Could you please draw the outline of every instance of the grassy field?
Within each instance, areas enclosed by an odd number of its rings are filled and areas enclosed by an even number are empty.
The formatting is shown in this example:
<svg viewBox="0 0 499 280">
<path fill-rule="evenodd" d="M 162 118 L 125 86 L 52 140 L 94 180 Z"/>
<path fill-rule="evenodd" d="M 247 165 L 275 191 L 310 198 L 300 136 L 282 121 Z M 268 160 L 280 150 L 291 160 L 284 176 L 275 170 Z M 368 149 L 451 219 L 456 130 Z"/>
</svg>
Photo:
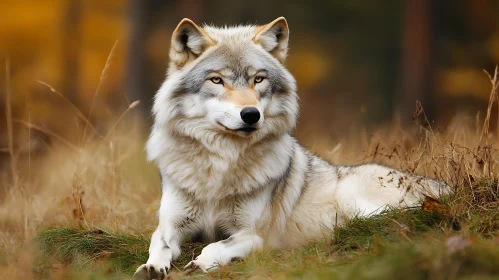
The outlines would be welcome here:
<svg viewBox="0 0 499 280">
<path fill-rule="evenodd" d="M 276 251 L 269 250 L 252 254 L 249 258 L 234 263 L 209 274 L 183 272 L 181 268 L 194 256 L 200 253 L 203 244 L 188 244 L 183 247 L 184 255 L 174 263 L 171 277 L 178 278 L 264 278 L 268 279 L 283 278 L 332 279 L 462 279 L 471 278 L 496 279 L 499 274 L 499 241 L 476 234 L 465 235 L 454 233 L 452 227 L 456 228 L 456 221 L 444 221 L 438 214 L 418 209 L 397 210 L 393 209 L 375 217 L 354 219 L 340 228 L 329 238 L 303 249 Z M 44 255 L 49 255 L 71 268 L 69 274 L 76 279 L 91 279 L 125 278 L 133 273 L 136 265 L 147 258 L 147 238 L 120 234 L 114 234 L 98 229 L 82 231 L 66 227 L 59 227 L 40 233 L 38 240 Z M 42 271 L 48 273 L 51 268 L 50 263 L 40 264 Z M 97 272 L 88 273 L 89 269 Z"/>
<path fill-rule="evenodd" d="M 497 98 L 497 82 L 488 108 L 483 117 L 459 114 L 444 128 L 431 128 L 420 106 L 414 115 L 415 126 L 404 128 L 397 124 L 380 128 L 370 135 L 360 129 L 349 134 L 329 147 L 314 147 L 314 151 L 335 164 L 350 164 L 375 161 L 408 171 L 444 180 L 454 187 L 455 194 L 440 201 L 427 199 L 420 208 L 408 209 L 390 209 L 381 214 L 367 218 L 356 218 L 341 226 L 323 240 L 300 249 L 286 250 L 266 250 L 254 253 L 244 260 L 240 260 L 209 274 L 183 272 L 181 268 L 201 250 L 203 244 L 185 244 L 181 259 L 174 263 L 170 278 L 231 278 L 274 279 L 295 278 L 318 279 L 499 279 L 499 171 L 498 134 L 489 128 L 492 107 Z M 44 156 L 14 155 L 4 160 L 9 163 L 1 175 L 2 202 L 0 206 L 0 279 L 129 279 L 138 265 L 146 261 L 149 238 L 157 223 L 156 213 L 160 198 L 159 177 L 154 166 L 146 162 L 143 150 L 144 136 L 136 129 L 137 125 L 125 116 L 111 126 L 110 134 L 103 138 L 91 133 L 76 145 L 56 138 Z M 304 138 L 311 148 L 315 142 Z"/>
</svg>

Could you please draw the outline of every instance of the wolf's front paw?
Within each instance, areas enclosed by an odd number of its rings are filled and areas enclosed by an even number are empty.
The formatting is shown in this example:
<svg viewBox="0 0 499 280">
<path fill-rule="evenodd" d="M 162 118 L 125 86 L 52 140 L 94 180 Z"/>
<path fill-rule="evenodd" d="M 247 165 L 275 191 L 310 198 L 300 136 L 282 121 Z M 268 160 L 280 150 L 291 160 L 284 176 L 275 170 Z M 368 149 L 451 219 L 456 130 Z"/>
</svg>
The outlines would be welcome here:
<svg viewBox="0 0 499 280">
<path fill-rule="evenodd" d="M 161 280 L 166 279 L 166 276 L 170 268 L 169 264 L 162 265 L 152 264 L 142 264 L 136 271 L 134 275 L 135 280 L 136 279 L 143 280 L 153 280 L 151 279 Z"/>
<path fill-rule="evenodd" d="M 204 258 L 200 255 L 194 260 L 188 263 L 184 268 L 184 270 L 189 270 L 193 271 L 199 268 L 200 269 L 205 273 L 211 271 L 216 270 L 219 264 L 214 259 L 208 258 Z"/>
</svg>

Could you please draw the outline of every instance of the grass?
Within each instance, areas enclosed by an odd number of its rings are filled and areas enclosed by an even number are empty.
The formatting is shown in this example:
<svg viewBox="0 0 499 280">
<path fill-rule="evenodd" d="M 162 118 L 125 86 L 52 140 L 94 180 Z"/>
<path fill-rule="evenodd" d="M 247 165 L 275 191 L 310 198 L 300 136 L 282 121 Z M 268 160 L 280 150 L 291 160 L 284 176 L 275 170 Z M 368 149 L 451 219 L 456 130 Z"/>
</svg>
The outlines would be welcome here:
<svg viewBox="0 0 499 280">
<path fill-rule="evenodd" d="M 142 236 L 133 236 L 125 234 L 116 234 L 100 229 L 77 229 L 69 227 L 54 227 L 38 233 L 37 242 L 41 254 L 45 256 L 52 256 L 54 261 L 65 264 L 69 264 L 74 263 L 77 259 L 81 264 L 82 260 L 86 260 L 85 267 L 90 263 L 101 262 L 114 273 L 121 275 L 132 275 L 136 268 L 147 260 L 148 254 L 149 238 Z M 183 250 L 185 251 L 181 258 L 175 264 L 184 265 L 191 260 L 190 255 L 199 254 L 204 244 L 191 243 L 184 245 Z"/>
<path fill-rule="evenodd" d="M 288 250 L 268 250 L 252 253 L 246 260 L 240 260 L 209 274 L 187 274 L 180 269 L 202 250 L 203 244 L 185 244 L 180 259 L 173 263 L 171 278 L 206 278 L 327 279 L 493 279 L 499 275 L 498 181 L 495 174 L 496 166 L 483 167 L 477 164 L 475 169 L 458 169 L 469 160 L 464 154 L 458 154 L 463 159 L 454 170 L 459 183 L 455 188 L 455 195 L 440 201 L 426 200 L 420 208 L 404 209 L 388 209 L 377 215 L 351 219 L 322 240 L 303 248 Z M 82 158 L 80 153 L 73 155 L 85 169 L 75 171 L 79 180 L 72 180 L 58 190 L 52 182 L 46 193 L 39 185 L 37 200 L 33 198 L 31 203 L 40 208 L 30 207 L 32 217 L 40 222 L 34 226 L 33 235 L 20 236 L 19 232 L 23 232 L 22 215 L 17 216 L 11 211 L 24 197 L 13 192 L 10 201 L 0 207 L 0 225 L 5 238 L 0 251 L 0 277 L 17 275 L 20 269 L 30 269 L 25 279 L 129 279 L 138 265 L 147 259 L 149 237 L 157 222 L 154 214 L 159 199 L 154 195 L 157 182 L 140 186 L 144 179 L 137 174 L 142 173 L 140 159 L 144 156 L 130 148 L 129 138 L 121 138 L 118 134 L 111 139 L 115 149 L 130 151 L 125 160 L 116 160 L 114 155 L 105 152 L 109 147 L 100 144 L 91 148 L 100 160 Z M 69 170 L 57 167 L 68 164 L 67 150 L 64 150 L 64 158 L 60 161 L 52 159 L 50 167 L 58 181 L 62 180 L 57 171 L 67 175 Z M 54 197 L 64 198 L 61 204 L 47 203 L 47 199 Z M 67 213 L 54 218 L 52 213 L 64 213 L 66 207 Z M 115 183 L 117 188 L 100 188 Z M 108 166 L 114 157 L 115 164 Z"/>
<path fill-rule="evenodd" d="M 147 252 L 148 244 L 146 238 L 135 237 L 122 234 L 112 234 L 99 229 L 89 230 L 79 230 L 68 227 L 58 227 L 41 232 L 38 237 L 41 252 L 45 255 L 49 255 L 53 256 L 61 263 L 69 264 L 82 257 L 90 261 L 94 260 L 110 260 L 112 270 L 120 273 L 127 274 L 132 273 L 133 267 L 142 260 L 147 258 Z"/>
<path fill-rule="evenodd" d="M 173 264 L 172 277 L 205 279 L 218 278 L 246 278 L 250 277 L 272 279 L 280 278 L 321 279 L 490 279 L 499 276 L 499 240 L 479 235 L 467 236 L 471 231 L 455 230 L 447 218 L 437 213 L 419 209 L 389 209 L 380 214 L 366 218 L 356 218 L 337 228 L 331 237 L 310 245 L 305 248 L 290 250 L 266 250 L 254 253 L 244 260 L 240 260 L 209 274 L 196 273 L 188 274 L 180 269 L 194 256 L 199 253 L 204 244 L 185 244 L 182 257 Z M 131 275 L 136 267 L 147 259 L 148 238 L 132 236 L 124 234 L 113 234 L 99 229 L 87 230 L 78 230 L 66 227 L 60 227 L 44 231 L 39 234 L 38 241 L 44 255 L 54 256 L 57 262 L 70 264 L 75 262 L 88 268 L 100 262 L 100 271 L 109 270 L 107 277 Z"/>
<path fill-rule="evenodd" d="M 180 259 L 173 263 L 171 277 L 177 279 L 238 279 L 243 278 L 262 279 L 493 279 L 499 276 L 499 212 L 496 150 L 477 148 L 478 134 L 465 133 L 476 136 L 463 143 L 456 140 L 448 141 L 454 134 L 449 130 L 448 134 L 437 137 L 424 135 L 420 148 L 406 153 L 399 152 L 403 159 L 392 157 L 387 162 L 400 168 L 428 175 L 447 174 L 446 180 L 454 186 L 455 194 L 440 202 L 428 200 L 420 208 L 404 209 L 388 209 L 380 214 L 366 218 L 358 217 L 350 220 L 321 241 L 302 248 L 287 250 L 267 250 L 252 253 L 247 259 L 237 261 L 208 274 L 197 273 L 187 274 L 181 268 L 200 252 L 204 244 L 185 244 Z M 0 279 L 16 279 L 21 275 L 25 279 L 130 279 L 136 267 L 147 260 L 149 238 L 157 222 L 155 215 L 159 200 L 158 181 L 153 167 L 144 163 L 141 139 L 131 139 L 130 133 L 121 134 L 120 127 L 112 125 L 114 132 L 109 138 L 92 142 L 77 152 L 70 148 L 55 150 L 32 169 L 34 195 L 25 194 L 22 188 L 12 188 L 4 204 L 0 205 L 0 232 L 2 236 L 0 255 Z M 387 151 L 399 146 L 395 142 L 378 146 L 377 151 Z M 389 154 L 378 155 L 373 160 L 382 162 Z M 372 157 L 368 147 L 359 157 Z M 342 157 L 354 155 L 346 150 Z M 444 162 L 434 161 L 437 156 Z M 20 185 L 25 182 L 21 176 Z"/>
</svg>

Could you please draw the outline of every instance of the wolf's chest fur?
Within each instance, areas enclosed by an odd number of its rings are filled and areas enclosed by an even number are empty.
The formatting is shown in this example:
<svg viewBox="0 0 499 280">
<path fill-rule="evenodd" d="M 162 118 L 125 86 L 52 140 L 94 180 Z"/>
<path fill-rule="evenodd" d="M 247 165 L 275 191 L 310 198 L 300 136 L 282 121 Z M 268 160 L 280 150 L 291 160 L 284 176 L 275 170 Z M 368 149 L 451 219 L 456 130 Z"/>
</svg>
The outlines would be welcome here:
<svg viewBox="0 0 499 280">
<path fill-rule="evenodd" d="M 194 241 L 205 242 L 212 242 L 224 239 L 244 229 L 257 229 L 259 222 L 266 219 L 265 214 L 265 210 L 271 205 L 257 203 L 257 201 L 270 199 L 271 193 L 268 189 L 263 189 L 254 193 L 230 196 L 220 200 L 207 200 L 185 199 L 189 202 L 188 211 L 188 218 L 179 219 L 175 225 L 179 231 L 182 231 Z M 249 208 L 250 204 L 259 206 Z"/>
<path fill-rule="evenodd" d="M 271 185 L 286 171 L 286 166 L 282 163 L 290 157 L 292 142 L 292 138 L 286 135 L 275 139 L 267 140 L 261 143 L 257 143 L 249 147 L 229 142 L 221 149 L 216 152 L 212 152 L 198 142 L 184 139 L 177 139 L 171 138 L 159 163 L 164 180 L 164 185 L 169 185 L 173 187 L 182 189 L 192 195 L 198 200 L 208 200 L 217 201 L 229 196 L 240 195 L 246 195 Z"/>
</svg>

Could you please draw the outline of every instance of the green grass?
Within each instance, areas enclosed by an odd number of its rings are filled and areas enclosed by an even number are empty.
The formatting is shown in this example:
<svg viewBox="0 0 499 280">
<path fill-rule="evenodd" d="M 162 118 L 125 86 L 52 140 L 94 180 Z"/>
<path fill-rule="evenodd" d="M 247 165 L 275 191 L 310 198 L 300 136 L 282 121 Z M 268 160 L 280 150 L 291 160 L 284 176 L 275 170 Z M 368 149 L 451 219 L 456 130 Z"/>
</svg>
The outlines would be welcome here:
<svg viewBox="0 0 499 280">
<path fill-rule="evenodd" d="M 456 231 L 455 221 L 439 214 L 418 209 L 409 209 L 403 210 L 391 209 L 369 218 L 354 218 L 335 230 L 331 237 L 303 248 L 291 250 L 267 250 L 253 253 L 247 258 L 233 263 L 209 274 L 196 273 L 188 274 L 180 270 L 184 265 L 201 251 L 202 244 L 186 244 L 183 248 L 182 257 L 173 264 L 171 275 L 176 278 L 193 278 L 197 279 L 216 278 L 240 278 L 259 277 L 277 279 L 426 279 L 497 279 L 499 275 L 499 239 L 490 237 L 498 234 L 493 222 L 485 235 L 473 230 L 477 220 L 484 220 L 485 214 L 473 213 L 462 222 L 464 228 Z M 146 261 L 149 238 L 110 233 L 99 229 L 79 230 L 66 227 L 48 229 L 39 234 L 38 241 L 41 252 L 41 266 L 47 266 L 48 261 L 61 263 L 69 269 L 69 277 L 79 275 L 78 279 L 123 279 L 130 278 L 137 266 Z M 471 245 L 452 251 L 453 245 L 447 245 L 447 241 L 450 236 L 463 236 L 457 244 L 470 241 Z M 50 271 L 45 276 L 50 277 Z"/>
<path fill-rule="evenodd" d="M 88 229 L 80 230 L 68 227 L 57 227 L 43 231 L 39 234 L 37 239 L 40 251 L 40 267 L 45 268 L 50 267 L 54 262 L 67 266 L 76 271 L 94 270 L 106 272 L 107 276 L 112 275 L 119 275 L 123 277 L 126 275 L 132 275 L 136 268 L 147 260 L 148 254 L 149 238 L 140 236 L 131 236 L 124 234 L 117 234 L 108 232 L 101 229 Z M 200 254 L 203 245 L 195 243 L 193 244 L 186 244 L 183 248 L 184 253 L 176 263 L 185 264 L 190 261 L 193 254 Z M 48 269 L 41 269 L 45 271 Z"/>
<path fill-rule="evenodd" d="M 99 229 L 85 230 L 79 230 L 67 227 L 51 228 L 38 234 L 38 242 L 40 245 L 40 250 L 43 256 L 51 256 L 53 260 L 67 265 L 71 265 L 76 269 L 85 269 L 95 264 L 99 261 L 105 263 L 106 267 L 111 270 L 121 274 L 130 274 L 136 264 L 147 258 L 147 254 L 148 242 L 145 238 L 129 236 L 122 234 L 113 234 Z"/>
<path fill-rule="evenodd" d="M 445 221 L 433 213 L 417 209 L 408 209 L 404 210 L 394 209 L 389 209 L 377 215 L 367 218 L 358 217 L 350 220 L 343 226 L 336 229 L 333 235 L 333 243 L 339 251 L 351 251 L 355 250 L 370 251 L 377 240 L 391 241 L 395 241 L 401 238 L 409 239 L 408 235 L 427 231 L 433 228 L 440 226 L 447 227 Z"/>
</svg>

